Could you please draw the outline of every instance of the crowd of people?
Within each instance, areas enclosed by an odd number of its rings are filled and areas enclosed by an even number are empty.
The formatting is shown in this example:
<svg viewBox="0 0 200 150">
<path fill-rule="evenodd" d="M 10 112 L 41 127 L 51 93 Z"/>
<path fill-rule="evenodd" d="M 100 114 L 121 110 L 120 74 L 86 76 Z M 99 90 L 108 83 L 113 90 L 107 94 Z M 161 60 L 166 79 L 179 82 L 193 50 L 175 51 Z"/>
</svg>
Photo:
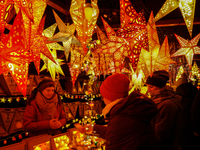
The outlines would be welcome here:
<svg viewBox="0 0 200 150">
<path fill-rule="evenodd" d="M 100 92 L 105 106 L 102 111 L 103 119 L 99 121 L 99 120 L 91 127 L 93 132 L 106 140 L 106 150 L 191 150 L 200 149 L 200 145 L 198 143 L 200 140 L 200 90 L 195 86 L 189 82 L 187 74 L 183 73 L 177 83 L 175 89 L 167 85 L 167 83 L 170 77 L 168 72 L 164 70 L 157 70 L 159 71 L 154 71 L 152 75 L 149 75 L 145 83 L 148 88 L 148 92 L 150 96 L 143 94 L 136 90 L 129 94 L 128 95 L 130 80 L 126 75 L 117 73 L 109 76 L 103 81 L 100 87 Z M 61 133 L 61 127 L 66 124 L 66 119 L 62 104 L 57 91 L 55 89 L 55 83 L 51 80 L 47 80 L 45 79 L 33 90 L 28 100 L 24 116 L 24 130 L 29 132 L 31 136 L 34 136 L 42 134 L 48 134 L 53 135 Z M 75 127 L 82 132 L 86 132 L 85 127 L 75 123 Z"/>
</svg>

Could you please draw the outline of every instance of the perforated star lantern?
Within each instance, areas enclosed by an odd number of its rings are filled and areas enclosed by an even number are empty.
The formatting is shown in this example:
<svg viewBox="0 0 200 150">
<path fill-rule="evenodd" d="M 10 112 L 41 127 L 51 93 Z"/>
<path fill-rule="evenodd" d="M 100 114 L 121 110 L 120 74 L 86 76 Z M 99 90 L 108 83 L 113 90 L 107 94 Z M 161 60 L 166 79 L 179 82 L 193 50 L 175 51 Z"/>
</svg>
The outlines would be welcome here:
<svg viewBox="0 0 200 150">
<path fill-rule="evenodd" d="M 75 30 L 75 26 L 76 25 L 72 24 L 68 26 L 65 25 L 65 24 L 59 17 L 55 12 L 54 10 L 53 12 L 58 26 L 59 32 L 49 39 L 49 40 L 54 41 L 59 41 L 63 43 L 65 55 L 66 56 L 66 60 L 68 60 L 68 58 L 70 50 L 71 44 L 72 44 L 76 45 L 81 46 L 81 44 L 77 38 L 76 38 L 74 34 Z"/>
<path fill-rule="evenodd" d="M 156 61 L 156 66 L 155 68 L 159 70 L 164 70 L 168 71 L 169 67 L 170 64 L 174 64 L 177 63 L 170 58 L 169 48 L 168 37 L 166 36 L 160 50 L 159 51 Z"/>
<path fill-rule="evenodd" d="M 45 16 L 41 21 L 41 22 L 37 31 L 35 34 L 33 32 L 31 39 L 30 44 L 30 49 L 34 57 L 34 59 L 33 61 L 35 65 L 37 72 L 39 75 L 40 65 L 40 53 L 41 53 L 47 57 L 49 59 L 55 63 L 57 62 L 54 59 L 50 50 L 51 46 L 54 47 L 54 43 L 51 42 L 53 41 L 48 41 L 49 37 L 47 36 L 52 37 L 54 33 L 57 26 L 58 25 L 54 24 L 46 29 L 44 31 Z"/>
<path fill-rule="evenodd" d="M 128 48 L 128 56 L 132 65 L 135 71 L 139 59 L 140 51 L 141 53 L 141 48 L 148 49 L 148 42 L 146 24 L 146 20 L 144 15 L 142 11 L 139 13 L 136 12 L 131 3 L 129 0 L 120 0 L 120 11 L 121 27 L 116 33 L 118 37 L 122 37 L 126 39 L 129 43 L 126 47 Z"/>
<path fill-rule="evenodd" d="M 35 34 L 37 34 L 39 26 L 43 17 L 44 12 L 46 7 L 46 1 L 44 0 L 32 0 L 28 3 L 30 4 L 29 6 L 32 16 L 33 14 L 33 19 L 32 21 L 28 15 L 27 17 L 27 15 L 23 10 L 22 13 L 23 20 L 25 23 L 25 36 L 26 38 L 24 42 L 26 46 L 27 49 L 30 49 L 31 45 L 31 40 Z M 26 1 L 25 4 L 27 4 Z M 15 8 L 16 10 L 16 7 Z"/>
<path fill-rule="evenodd" d="M 126 50 L 129 50 L 124 46 L 128 43 L 127 42 L 124 38 L 116 36 L 116 33 L 114 31 L 102 17 L 102 19 L 109 41 L 110 42 L 106 44 L 96 50 L 99 53 L 108 54 L 112 54 L 113 56 L 113 58 L 115 70 L 116 73 L 120 73 L 121 71 L 124 58 L 124 52 L 125 54 L 127 53 Z"/>
<path fill-rule="evenodd" d="M 21 11 L 19 11 L 14 21 L 11 29 L 8 35 L 2 38 L 2 43 L 4 43 L 0 49 L 0 65 L 3 70 L 2 69 L 0 70 L 2 74 L 5 71 L 9 71 L 12 75 L 12 76 L 20 90 L 24 96 L 26 95 L 26 91 L 28 72 L 28 65 L 30 61 L 31 60 L 32 60 L 31 54 L 27 51 L 26 50 L 24 46 L 24 25 L 23 23 Z"/>
<path fill-rule="evenodd" d="M 97 21 L 99 13 L 98 5 L 97 4 L 97 0 L 92 0 L 91 2 L 92 12 L 90 20 L 87 20 L 85 15 L 84 11 L 86 7 L 85 0 L 72 0 L 71 3 L 70 10 L 70 14 L 74 23 L 76 27 L 76 30 L 78 34 L 78 37 L 82 45 L 84 53 L 87 54 L 87 50 L 88 50 L 86 46 L 87 44 L 86 40 L 91 38 L 94 30 L 95 25 Z"/>
<path fill-rule="evenodd" d="M 155 18 L 155 21 L 157 21 L 165 16 L 171 12 L 179 7 L 181 11 L 182 15 L 184 19 L 189 33 L 192 38 L 193 23 L 195 10 L 196 0 L 166 0 L 165 2 L 157 14 Z"/>
<path fill-rule="evenodd" d="M 60 73 L 61 75 L 65 76 L 63 71 L 62 70 L 61 66 L 59 65 L 62 65 L 62 61 L 64 61 L 62 59 L 58 59 L 57 57 L 57 53 L 56 50 L 52 50 L 51 53 L 54 58 L 54 59 L 56 63 L 55 63 L 48 58 L 42 54 L 41 53 L 41 57 L 44 62 L 44 64 L 40 71 L 42 71 L 46 69 L 48 70 L 53 80 L 55 81 L 56 75 L 56 73 Z"/>
<path fill-rule="evenodd" d="M 194 54 L 200 54 L 200 47 L 197 46 L 198 42 L 200 38 L 200 32 L 199 34 L 195 36 L 192 40 L 187 40 L 175 34 L 175 38 L 176 37 L 178 41 L 181 46 L 182 47 L 171 56 L 172 57 L 182 56 L 185 55 L 187 61 L 189 66 L 191 67 L 193 59 Z"/>
<path fill-rule="evenodd" d="M 153 23 L 154 18 L 153 13 L 154 12 L 151 12 L 150 17 L 148 22 L 150 23 L 147 26 L 148 39 L 149 47 L 149 51 L 146 50 L 142 48 L 140 55 L 140 56 L 137 69 L 143 68 L 144 67 L 140 67 L 145 63 L 149 73 L 148 74 L 152 75 L 153 71 L 155 70 L 156 60 L 159 52 L 160 46 L 159 40 L 156 27 L 155 24 L 156 23 Z M 143 70 L 144 74 L 146 71 L 147 70 Z"/>
</svg>

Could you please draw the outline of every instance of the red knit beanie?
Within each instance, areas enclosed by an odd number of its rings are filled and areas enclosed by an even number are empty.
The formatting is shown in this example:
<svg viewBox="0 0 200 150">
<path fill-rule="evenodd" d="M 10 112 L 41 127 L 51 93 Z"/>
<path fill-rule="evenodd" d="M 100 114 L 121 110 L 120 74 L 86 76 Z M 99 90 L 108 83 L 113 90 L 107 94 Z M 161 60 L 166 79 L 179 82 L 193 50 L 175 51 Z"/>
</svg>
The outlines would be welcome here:
<svg viewBox="0 0 200 150">
<path fill-rule="evenodd" d="M 117 74 L 119 73 L 112 75 L 106 78 L 106 80 L 101 84 L 100 91 L 101 95 L 105 98 L 109 100 L 113 101 L 117 99 L 123 98 L 127 96 L 128 96 L 129 86 L 130 81 L 129 80 L 127 76 L 123 74 Z"/>
</svg>

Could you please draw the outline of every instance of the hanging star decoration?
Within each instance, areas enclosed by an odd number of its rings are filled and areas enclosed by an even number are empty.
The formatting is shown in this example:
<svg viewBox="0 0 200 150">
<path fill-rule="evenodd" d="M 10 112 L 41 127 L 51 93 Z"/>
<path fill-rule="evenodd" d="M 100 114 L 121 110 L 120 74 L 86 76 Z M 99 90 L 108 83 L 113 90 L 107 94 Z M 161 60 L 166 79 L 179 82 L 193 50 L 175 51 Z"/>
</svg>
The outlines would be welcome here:
<svg viewBox="0 0 200 150">
<path fill-rule="evenodd" d="M 121 71 L 124 58 L 124 52 L 126 55 L 128 48 L 127 50 L 124 46 L 127 42 L 124 38 L 120 37 L 117 37 L 115 32 L 114 31 L 103 18 L 102 19 L 104 26 L 105 29 L 109 40 L 109 43 L 106 44 L 96 50 L 99 53 L 108 54 L 112 54 L 113 56 L 115 72 L 118 73 L 122 72 Z"/>
<path fill-rule="evenodd" d="M 37 72 L 39 75 L 40 65 L 40 53 L 42 53 L 44 55 L 53 62 L 56 63 L 53 56 L 50 50 L 51 47 L 53 50 L 54 45 L 53 41 L 48 41 L 49 37 L 47 36 L 52 37 L 56 29 L 57 25 L 58 24 L 53 24 L 53 25 L 49 27 L 44 30 L 45 16 L 41 21 L 40 25 L 39 26 L 36 34 L 32 34 L 31 40 L 31 44 L 30 49 L 34 57 L 34 59 L 33 61 L 35 65 Z"/>
<path fill-rule="evenodd" d="M 200 32 L 199 34 L 195 36 L 192 40 L 187 40 L 175 34 L 175 38 L 176 37 L 178 41 L 181 46 L 181 48 L 174 53 L 171 57 L 174 57 L 181 56 L 185 55 L 187 61 L 190 68 L 191 68 L 192 63 L 194 54 L 200 54 L 200 47 L 197 46 L 198 42 L 200 38 Z"/>
<path fill-rule="evenodd" d="M 152 23 L 154 18 L 153 13 L 154 12 L 151 12 L 147 26 L 148 39 L 149 47 L 149 51 L 146 50 L 142 48 L 140 55 L 139 61 L 138 64 L 137 69 L 142 69 L 145 75 L 145 76 L 150 74 L 151 76 L 154 70 L 155 70 L 156 60 L 159 52 L 160 46 L 159 40 L 155 23 Z M 146 63 L 145 64 L 145 65 L 142 64 Z M 146 69 L 147 67 L 147 71 Z M 148 74 L 147 72 L 148 70 Z"/>
<path fill-rule="evenodd" d="M 92 12 L 90 20 L 86 19 L 86 14 L 85 16 L 84 10 L 86 7 L 85 0 L 72 0 L 71 3 L 70 10 L 70 14 L 72 18 L 74 25 L 75 23 L 77 33 L 85 54 L 86 56 L 88 50 L 86 46 L 87 45 L 86 40 L 91 38 L 94 30 L 95 25 L 97 21 L 99 13 L 98 5 L 97 4 L 97 0 L 92 0 L 91 2 Z"/>
<path fill-rule="evenodd" d="M 32 59 L 31 53 L 27 52 L 24 46 L 24 25 L 22 17 L 21 11 L 19 11 L 14 21 L 11 29 L 9 33 L 5 38 L 3 36 L 3 40 L 2 43 L 4 43 L 1 48 L 0 47 L 1 54 L 0 59 L 1 57 L 0 65 L 1 67 L 5 69 L 5 70 L 2 71 L 2 69 L 0 72 L 3 73 L 3 71 L 9 71 L 12 75 L 12 76 L 23 95 L 26 95 L 26 91 L 28 74 L 28 65 L 29 63 Z"/>
<path fill-rule="evenodd" d="M 146 20 L 144 14 L 144 12 L 142 11 L 138 13 L 136 11 L 129 0 L 120 0 L 120 21 L 121 27 L 116 33 L 118 37 L 122 37 L 126 39 L 126 40 L 130 43 L 126 45 L 128 54 L 128 56 L 127 56 L 130 60 L 130 61 L 135 71 L 136 69 L 139 58 L 140 52 L 141 52 L 141 48 L 148 49 L 148 40 L 147 35 Z"/>
<path fill-rule="evenodd" d="M 195 10 L 195 8 L 196 0 L 166 0 L 165 2 L 157 14 L 155 18 L 155 21 L 157 21 L 165 16 L 171 12 L 179 7 L 181 11 L 182 15 L 184 19 L 189 33 L 192 38 L 193 23 Z"/>
<path fill-rule="evenodd" d="M 42 0 L 30 0 L 32 1 L 28 4 L 32 4 L 30 6 L 31 15 L 32 14 L 34 18 L 33 19 L 32 21 L 29 16 L 27 16 L 25 12 L 22 11 L 22 16 L 25 23 L 25 37 L 26 37 L 24 42 L 25 44 L 26 49 L 30 49 L 32 40 L 35 34 L 37 34 L 39 26 L 40 24 L 41 26 L 41 21 L 43 17 L 44 12 L 46 7 L 46 1 Z M 25 4 L 27 4 L 26 2 Z"/>
<path fill-rule="evenodd" d="M 65 76 L 64 71 L 63 73 L 61 66 L 59 65 L 62 65 L 62 61 L 64 60 L 57 58 L 57 54 L 56 50 L 52 50 L 51 53 L 54 58 L 54 59 L 56 63 L 55 63 L 48 58 L 42 54 L 41 53 L 41 57 L 44 62 L 44 64 L 40 71 L 40 72 L 46 69 L 48 70 L 53 80 L 55 81 L 56 77 L 56 73 L 60 73 L 61 75 Z"/>
<path fill-rule="evenodd" d="M 168 71 L 169 67 L 170 64 L 174 64 L 177 63 L 170 58 L 169 48 L 168 37 L 166 36 L 160 50 L 159 51 L 156 61 L 156 66 L 155 68 L 159 70 L 164 70 Z"/>
<path fill-rule="evenodd" d="M 68 58 L 70 50 L 71 44 L 78 45 L 76 46 L 81 46 L 81 44 L 77 38 L 76 38 L 74 34 L 75 32 L 75 25 L 73 24 L 66 26 L 65 24 L 59 17 L 53 9 L 54 16 L 56 20 L 58 26 L 59 32 L 54 35 L 54 36 L 49 39 L 49 41 L 55 41 L 62 42 L 63 44 L 66 60 L 68 60 Z"/>
</svg>

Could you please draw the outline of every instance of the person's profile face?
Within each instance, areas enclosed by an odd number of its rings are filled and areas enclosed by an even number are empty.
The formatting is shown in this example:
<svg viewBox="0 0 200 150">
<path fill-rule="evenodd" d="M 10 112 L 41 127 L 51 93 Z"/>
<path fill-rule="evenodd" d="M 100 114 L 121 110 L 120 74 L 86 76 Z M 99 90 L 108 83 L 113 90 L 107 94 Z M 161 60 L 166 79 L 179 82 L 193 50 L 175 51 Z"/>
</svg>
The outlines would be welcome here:
<svg viewBox="0 0 200 150">
<path fill-rule="evenodd" d="M 43 96 L 48 99 L 52 98 L 52 97 L 54 93 L 55 88 L 52 86 L 50 87 L 45 88 L 42 92 Z"/>
</svg>

